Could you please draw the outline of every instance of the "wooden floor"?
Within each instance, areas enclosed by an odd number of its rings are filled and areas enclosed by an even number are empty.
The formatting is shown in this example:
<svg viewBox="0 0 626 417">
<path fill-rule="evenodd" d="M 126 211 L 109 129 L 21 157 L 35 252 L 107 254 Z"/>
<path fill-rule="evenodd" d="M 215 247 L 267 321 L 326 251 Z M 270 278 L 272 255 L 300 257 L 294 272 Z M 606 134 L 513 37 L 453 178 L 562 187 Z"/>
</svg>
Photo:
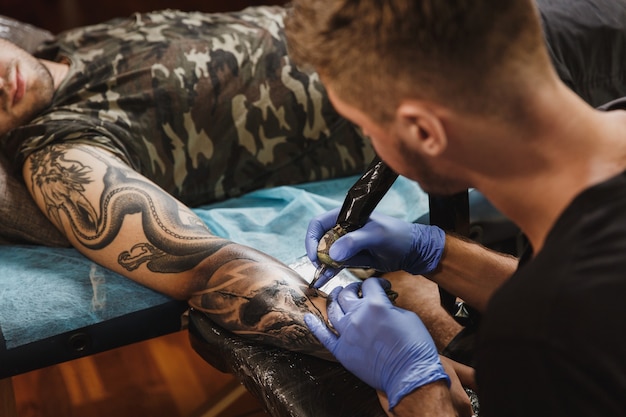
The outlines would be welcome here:
<svg viewBox="0 0 626 417">
<path fill-rule="evenodd" d="M 13 377 L 13 382 L 19 417 L 212 417 L 254 417 L 269 416 L 255 399 L 230 374 L 224 374 L 207 364 L 189 345 L 187 333 L 183 331 L 24 374 Z"/>
</svg>

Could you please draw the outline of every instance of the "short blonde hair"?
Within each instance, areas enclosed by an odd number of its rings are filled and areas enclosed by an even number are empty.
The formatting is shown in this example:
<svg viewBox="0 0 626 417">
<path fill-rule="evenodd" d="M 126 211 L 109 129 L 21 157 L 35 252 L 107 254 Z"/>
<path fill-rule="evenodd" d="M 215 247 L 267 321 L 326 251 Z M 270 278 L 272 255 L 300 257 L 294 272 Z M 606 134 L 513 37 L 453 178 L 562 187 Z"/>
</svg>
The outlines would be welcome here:
<svg viewBox="0 0 626 417">
<path fill-rule="evenodd" d="M 290 55 L 296 63 L 313 67 L 343 100 L 367 112 L 375 120 L 388 121 L 401 100 L 408 97 L 435 100 L 464 111 L 479 112 L 504 111 L 512 88 L 531 67 L 545 69 L 551 65 L 545 47 L 538 13 L 532 0 L 292 0 L 286 21 L 286 32 Z"/>
</svg>

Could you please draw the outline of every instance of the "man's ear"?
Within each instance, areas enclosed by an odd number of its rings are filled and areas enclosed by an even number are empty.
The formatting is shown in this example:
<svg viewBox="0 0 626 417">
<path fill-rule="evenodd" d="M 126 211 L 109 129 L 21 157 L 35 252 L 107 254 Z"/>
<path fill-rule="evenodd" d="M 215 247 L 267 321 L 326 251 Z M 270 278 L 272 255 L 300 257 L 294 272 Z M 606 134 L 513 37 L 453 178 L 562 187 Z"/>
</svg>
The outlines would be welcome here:
<svg viewBox="0 0 626 417">
<path fill-rule="evenodd" d="M 422 102 L 416 101 L 404 101 L 398 107 L 396 111 L 396 126 L 400 135 L 410 147 L 418 149 L 420 153 L 433 157 L 437 156 L 444 152 L 447 146 L 447 136 L 441 120 L 431 109 Z"/>
</svg>

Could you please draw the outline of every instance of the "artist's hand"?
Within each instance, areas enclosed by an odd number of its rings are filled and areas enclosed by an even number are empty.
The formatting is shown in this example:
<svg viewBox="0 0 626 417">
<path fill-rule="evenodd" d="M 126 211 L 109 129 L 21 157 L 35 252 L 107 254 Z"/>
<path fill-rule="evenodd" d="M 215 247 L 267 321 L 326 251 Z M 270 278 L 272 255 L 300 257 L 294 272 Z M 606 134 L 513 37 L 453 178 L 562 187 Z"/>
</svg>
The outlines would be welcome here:
<svg viewBox="0 0 626 417">
<path fill-rule="evenodd" d="M 373 268 L 382 272 L 387 272 L 403 270 L 415 275 L 428 273 L 436 269 L 443 253 L 445 242 L 445 233 L 439 227 L 406 222 L 393 217 L 380 214 L 372 214 L 364 226 L 341 237 L 331 245 L 328 256 L 345 267 L 356 267 Z M 335 209 L 316 217 L 309 222 L 305 243 L 308 257 L 314 264 L 318 266 L 317 248 L 320 240 L 326 232 L 335 225 L 339 211 Z M 328 276 L 322 276 L 316 284 L 318 288 L 324 285 L 328 280 Z M 329 269 L 326 275 L 334 276 L 336 272 Z"/>
<path fill-rule="evenodd" d="M 394 306 L 384 290 L 390 288 L 389 282 L 379 278 L 370 278 L 361 283 L 353 283 L 343 288 L 337 287 L 329 294 L 328 317 L 338 336 L 318 318 L 310 313 L 305 316 L 306 324 L 320 341 L 349 371 L 374 388 L 385 392 L 389 400 L 390 410 L 406 395 L 423 385 L 445 379 L 449 385 L 450 380 L 443 367 L 431 336 L 417 315 Z"/>
</svg>

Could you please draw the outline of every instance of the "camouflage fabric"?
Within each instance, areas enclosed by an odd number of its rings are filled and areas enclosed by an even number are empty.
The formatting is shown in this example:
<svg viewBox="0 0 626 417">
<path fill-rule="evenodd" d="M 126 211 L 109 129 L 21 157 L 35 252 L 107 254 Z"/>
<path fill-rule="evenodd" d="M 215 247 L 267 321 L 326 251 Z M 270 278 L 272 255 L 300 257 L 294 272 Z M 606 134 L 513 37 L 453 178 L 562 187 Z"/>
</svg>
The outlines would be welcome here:
<svg viewBox="0 0 626 417">
<path fill-rule="evenodd" d="M 283 7 L 257 7 L 234 13 L 214 14 L 190 13 L 171 10 L 142 14 L 65 32 L 36 52 L 38 57 L 53 60 L 68 59 L 71 63 L 70 74 L 57 92 L 51 107 L 27 125 L 13 131 L 3 138 L 8 151 L 23 158 L 31 152 L 51 143 L 78 141 L 105 147 L 113 151 L 142 174 L 185 203 L 191 205 L 205 204 L 255 189 L 362 173 L 374 156 L 371 147 L 349 123 L 334 111 L 316 74 L 300 70 L 290 63 L 282 30 Z"/>
</svg>

